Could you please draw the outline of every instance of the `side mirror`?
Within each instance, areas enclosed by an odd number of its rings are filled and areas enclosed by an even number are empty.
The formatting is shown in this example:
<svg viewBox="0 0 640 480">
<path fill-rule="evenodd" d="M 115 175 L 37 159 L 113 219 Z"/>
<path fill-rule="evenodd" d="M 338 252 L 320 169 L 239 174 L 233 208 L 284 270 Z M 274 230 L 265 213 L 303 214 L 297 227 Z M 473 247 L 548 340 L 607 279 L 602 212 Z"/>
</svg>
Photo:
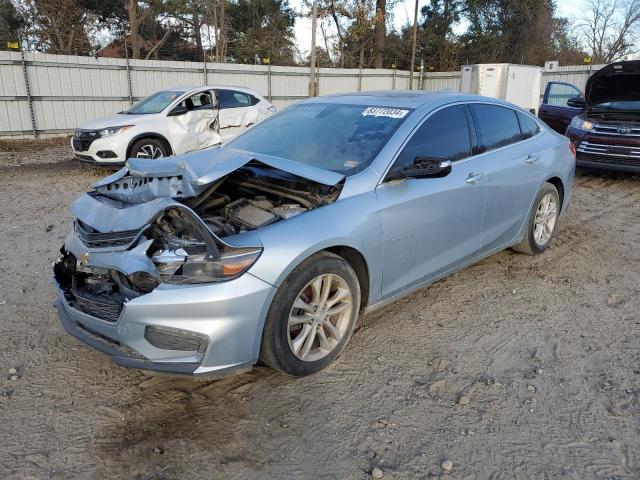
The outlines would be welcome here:
<svg viewBox="0 0 640 480">
<path fill-rule="evenodd" d="M 186 114 L 188 111 L 187 107 L 183 105 L 176 105 L 168 114 L 168 116 L 178 116 Z"/>
<path fill-rule="evenodd" d="M 585 100 L 582 96 L 579 96 L 568 99 L 567 104 L 569 107 L 578 108 L 582 110 L 586 109 L 586 104 Z"/>
<path fill-rule="evenodd" d="M 387 181 L 404 179 L 409 178 L 440 178 L 448 175 L 452 169 L 452 162 L 446 159 L 431 157 L 416 157 L 412 166 L 403 168 L 394 168 L 390 170 L 386 178 Z"/>
</svg>

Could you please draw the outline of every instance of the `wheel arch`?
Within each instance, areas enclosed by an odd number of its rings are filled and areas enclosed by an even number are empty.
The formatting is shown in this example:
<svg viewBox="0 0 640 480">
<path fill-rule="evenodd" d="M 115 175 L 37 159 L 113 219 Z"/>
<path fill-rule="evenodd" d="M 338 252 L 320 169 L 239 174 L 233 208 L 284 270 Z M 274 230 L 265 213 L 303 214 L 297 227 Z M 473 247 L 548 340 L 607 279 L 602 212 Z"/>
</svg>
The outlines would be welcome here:
<svg viewBox="0 0 640 480">
<path fill-rule="evenodd" d="M 156 132 L 145 132 L 135 136 L 129 141 L 126 152 L 126 159 L 130 159 L 131 150 L 134 144 L 139 140 L 149 138 L 158 140 L 162 142 L 166 146 L 169 155 L 173 155 L 173 150 L 171 145 L 167 138 L 161 134 Z"/>
<path fill-rule="evenodd" d="M 559 198 L 559 208 L 561 212 L 564 201 L 564 196 L 565 192 L 564 185 L 560 177 L 555 176 L 546 180 L 546 183 L 550 183 L 555 187 L 558 192 Z"/>
<path fill-rule="evenodd" d="M 361 252 L 352 247 L 344 245 L 338 245 L 334 246 L 328 247 L 320 251 L 326 251 L 334 254 L 342 258 L 354 269 L 359 281 L 361 292 L 361 300 L 360 309 L 361 313 L 365 309 L 369 302 L 370 282 L 369 268 L 365 259 Z"/>
</svg>

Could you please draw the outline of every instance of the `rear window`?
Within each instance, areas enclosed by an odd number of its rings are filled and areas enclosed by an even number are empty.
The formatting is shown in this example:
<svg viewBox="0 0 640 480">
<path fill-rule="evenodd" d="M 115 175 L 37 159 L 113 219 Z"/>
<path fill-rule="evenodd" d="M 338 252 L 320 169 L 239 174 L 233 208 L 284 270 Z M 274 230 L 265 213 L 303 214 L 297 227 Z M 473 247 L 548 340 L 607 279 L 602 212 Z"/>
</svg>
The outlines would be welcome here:
<svg viewBox="0 0 640 480">
<path fill-rule="evenodd" d="M 221 109 L 237 108 L 246 107 L 253 105 L 251 98 L 252 96 L 246 93 L 238 91 L 232 90 L 219 90 L 216 92 L 218 97 L 219 107 Z"/>
<path fill-rule="evenodd" d="M 503 147 L 522 140 L 519 123 L 515 111 L 509 108 L 495 105 L 481 104 L 473 104 L 471 107 L 474 117 L 476 129 L 478 135 L 479 153 L 481 153 Z"/>
<path fill-rule="evenodd" d="M 527 139 L 532 137 L 536 135 L 540 131 L 540 127 L 538 126 L 537 122 L 527 115 L 519 112 L 517 112 L 517 116 L 520 124 L 520 127 L 523 139 Z"/>
</svg>

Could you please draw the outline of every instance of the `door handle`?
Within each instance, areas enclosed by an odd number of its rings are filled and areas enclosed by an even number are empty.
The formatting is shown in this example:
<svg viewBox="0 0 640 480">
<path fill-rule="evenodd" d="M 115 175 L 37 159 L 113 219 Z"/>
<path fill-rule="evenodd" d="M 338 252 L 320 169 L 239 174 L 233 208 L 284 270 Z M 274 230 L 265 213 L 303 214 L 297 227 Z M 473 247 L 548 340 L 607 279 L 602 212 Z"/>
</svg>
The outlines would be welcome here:
<svg viewBox="0 0 640 480">
<path fill-rule="evenodd" d="M 525 163 L 530 164 L 532 164 L 538 161 L 540 157 L 539 154 L 529 154 L 526 159 L 525 162 Z"/>
<path fill-rule="evenodd" d="M 483 175 L 480 173 L 470 173 L 468 177 L 466 178 L 465 182 L 469 184 L 476 184 L 482 179 Z"/>
</svg>

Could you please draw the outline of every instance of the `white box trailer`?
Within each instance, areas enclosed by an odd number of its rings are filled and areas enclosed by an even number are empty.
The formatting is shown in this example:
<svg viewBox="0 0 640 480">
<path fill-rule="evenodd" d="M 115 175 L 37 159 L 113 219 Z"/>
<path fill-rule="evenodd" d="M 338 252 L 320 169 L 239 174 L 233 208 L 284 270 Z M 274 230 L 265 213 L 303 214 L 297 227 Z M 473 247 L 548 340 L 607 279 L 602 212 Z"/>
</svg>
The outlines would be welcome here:
<svg viewBox="0 0 640 480">
<path fill-rule="evenodd" d="M 540 101 L 540 93 L 542 74 L 542 67 L 512 64 L 478 64 L 462 66 L 460 92 L 474 94 L 503 99 L 537 114 Z"/>
</svg>

